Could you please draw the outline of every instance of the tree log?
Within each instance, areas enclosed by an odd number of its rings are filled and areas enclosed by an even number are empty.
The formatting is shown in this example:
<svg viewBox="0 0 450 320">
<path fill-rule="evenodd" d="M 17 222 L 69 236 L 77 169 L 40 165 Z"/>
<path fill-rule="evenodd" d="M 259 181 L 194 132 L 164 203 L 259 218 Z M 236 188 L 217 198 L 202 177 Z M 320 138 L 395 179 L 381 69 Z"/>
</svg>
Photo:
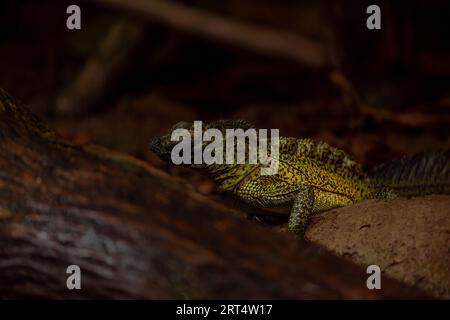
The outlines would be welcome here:
<svg viewBox="0 0 450 320">
<path fill-rule="evenodd" d="M 419 298 L 427 297 L 421 292 L 383 275 L 383 290 L 368 290 L 366 286 L 367 275 L 365 270 L 312 244 L 308 244 L 289 234 L 281 234 L 255 224 L 241 217 L 238 212 L 214 202 L 190 189 L 182 182 L 134 158 L 98 147 L 73 145 L 63 139 L 0 89 L 0 297 L 7 298 L 225 298 Z M 78 265 L 81 269 L 81 290 L 68 290 L 66 286 L 67 275 L 66 270 L 69 265 Z"/>
</svg>

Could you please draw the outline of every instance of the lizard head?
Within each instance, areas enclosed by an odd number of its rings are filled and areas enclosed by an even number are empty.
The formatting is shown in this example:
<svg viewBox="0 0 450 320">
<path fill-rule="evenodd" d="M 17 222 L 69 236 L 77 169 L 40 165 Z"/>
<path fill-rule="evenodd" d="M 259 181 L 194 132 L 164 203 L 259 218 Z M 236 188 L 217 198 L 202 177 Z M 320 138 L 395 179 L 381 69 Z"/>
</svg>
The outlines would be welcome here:
<svg viewBox="0 0 450 320">
<path fill-rule="evenodd" d="M 183 129 L 188 131 L 188 135 L 191 139 L 191 163 L 193 163 L 195 149 L 192 137 L 194 137 L 195 126 L 193 121 L 188 122 L 182 121 L 174 125 L 169 131 L 169 132 L 159 137 L 154 138 L 150 143 L 150 149 L 166 162 L 172 162 L 171 157 L 173 148 L 180 142 L 176 140 L 172 140 L 172 133 L 178 129 Z M 242 120 L 219 120 L 211 123 L 202 125 L 200 129 L 204 132 L 208 129 L 218 129 L 224 136 L 226 129 L 236 129 L 240 128 L 247 129 L 252 127 L 250 124 Z M 202 141 L 200 147 L 202 151 L 210 143 L 207 141 Z M 205 166 L 198 164 L 194 164 L 190 167 L 197 168 L 202 168 Z"/>
<path fill-rule="evenodd" d="M 155 153 L 162 159 L 167 162 L 171 162 L 171 154 L 173 147 L 179 142 L 173 141 L 171 139 L 172 132 L 177 129 L 188 129 L 193 135 L 193 122 L 188 122 L 182 121 L 174 125 L 169 131 L 169 132 L 161 136 L 153 138 L 150 143 L 150 149 Z"/>
</svg>

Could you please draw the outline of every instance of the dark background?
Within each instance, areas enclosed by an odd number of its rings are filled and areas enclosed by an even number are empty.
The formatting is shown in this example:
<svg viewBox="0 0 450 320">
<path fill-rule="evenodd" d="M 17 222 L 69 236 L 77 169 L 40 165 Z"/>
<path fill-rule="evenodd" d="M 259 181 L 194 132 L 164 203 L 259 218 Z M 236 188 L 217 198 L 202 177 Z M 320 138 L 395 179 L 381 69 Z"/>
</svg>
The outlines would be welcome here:
<svg viewBox="0 0 450 320">
<path fill-rule="evenodd" d="M 326 51 L 327 61 L 318 67 L 279 54 L 264 52 L 244 45 L 203 36 L 202 32 L 173 27 L 165 21 L 143 12 L 137 12 L 95 1 L 18 1 L 2 0 L 0 6 L 0 86 L 27 105 L 66 137 L 79 144 L 92 142 L 129 153 L 175 173 L 190 174 L 167 166 L 148 150 L 148 143 L 153 136 L 166 132 L 172 125 L 181 120 L 199 120 L 208 121 L 225 118 L 242 118 L 254 123 L 257 128 L 279 128 L 282 136 L 309 137 L 326 141 L 347 151 L 366 167 L 403 155 L 431 149 L 449 148 L 450 144 L 450 1 L 306 1 L 280 0 L 174 1 L 170 3 L 222 17 L 233 23 L 241 23 L 302 36 L 320 45 Z M 71 99 L 75 107 L 63 111 L 58 105 L 87 63 L 98 57 L 99 48 L 107 36 L 118 24 L 130 25 L 139 31 L 136 38 L 126 32 L 119 37 L 117 48 L 100 57 L 105 61 L 121 57 L 112 70 L 99 69 L 90 75 L 102 83 L 99 87 L 86 85 L 88 99 Z M 81 6 L 82 29 L 70 31 L 66 27 L 66 8 L 70 3 Z M 379 4 L 382 14 L 382 30 L 366 29 L 366 9 L 369 4 Z M 197 186 L 201 192 L 210 193 L 212 188 L 203 181 Z"/>
</svg>

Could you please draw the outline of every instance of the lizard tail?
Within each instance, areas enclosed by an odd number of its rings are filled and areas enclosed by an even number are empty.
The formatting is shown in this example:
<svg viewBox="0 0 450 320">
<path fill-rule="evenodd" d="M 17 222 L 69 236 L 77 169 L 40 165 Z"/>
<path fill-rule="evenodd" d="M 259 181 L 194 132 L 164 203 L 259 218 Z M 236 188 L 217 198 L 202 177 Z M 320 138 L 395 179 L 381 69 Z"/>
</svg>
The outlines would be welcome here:
<svg viewBox="0 0 450 320">
<path fill-rule="evenodd" d="M 450 194 L 450 150 L 438 151 L 423 153 L 387 162 L 375 167 L 369 174 L 370 180 L 375 190 L 378 190 L 378 198 L 386 198 L 392 196 L 414 196 L 434 194 Z"/>
</svg>

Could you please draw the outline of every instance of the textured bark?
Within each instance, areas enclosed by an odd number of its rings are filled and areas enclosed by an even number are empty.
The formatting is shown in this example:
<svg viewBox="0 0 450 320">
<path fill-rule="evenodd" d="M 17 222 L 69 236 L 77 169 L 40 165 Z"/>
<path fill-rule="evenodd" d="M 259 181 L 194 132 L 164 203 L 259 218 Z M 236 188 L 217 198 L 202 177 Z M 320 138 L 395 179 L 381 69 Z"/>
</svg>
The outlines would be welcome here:
<svg viewBox="0 0 450 320">
<path fill-rule="evenodd" d="M 133 158 L 97 147 L 80 147 L 68 143 L 34 117 L 26 108 L 18 105 L 0 89 L 0 297 L 88 298 L 411 298 L 424 297 L 422 293 L 395 280 L 383 277 L 383 289 L 370 291 L 366 287 L 366 271 L 313 245 L 303 243 L 292 235 L 276 233 L 245 220 L 237 212 L 216 203 L 194 192 L 181 182 Z M 66 287 L 66 267 L 73 264 L 79 265 L 82 271 L 82 290 L 69 291 Z"/>
</svg>

